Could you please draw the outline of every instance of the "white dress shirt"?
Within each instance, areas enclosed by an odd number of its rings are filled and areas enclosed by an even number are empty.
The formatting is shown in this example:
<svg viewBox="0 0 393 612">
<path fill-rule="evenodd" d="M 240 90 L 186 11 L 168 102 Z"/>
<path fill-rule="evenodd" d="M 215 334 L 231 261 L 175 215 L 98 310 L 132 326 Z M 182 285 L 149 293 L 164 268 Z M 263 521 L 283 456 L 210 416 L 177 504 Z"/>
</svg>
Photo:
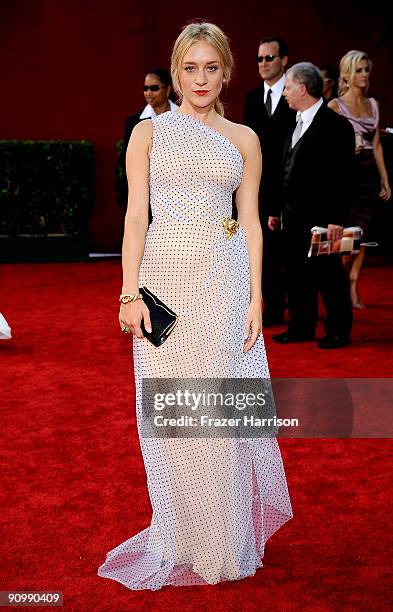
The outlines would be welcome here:
<svg viewBox="0 0 393 612">
<path fill-rule="evenodd" d="M 155 112 L 153 107 L 149 104 L 148 103 L 140 115 L 140 119 L 151 118 L 156 116 L 156 112 Z M 170 111 L 174 112 L 177 111 L 178 107 L 177 105 L 173 103 L 169 98 L 168 100 L 170 108 Z"/>
<path fill-rule="evenodd" d="M 323 98 L 321 97 L 316 103 L 302 112 L 298 111 L 296 119 L 298 123 L 301 116 L 303 124 L 300 136 L 301 138 L 310 126 L 316 114 L 323 103 Z"/>
<path fill-rule="evenodd" d="M 282 95 L 285 84 L 285 74 L 283 74 L 281 78 L 270 87 L 264 80 L 264 104 L 266 103 L 267 95 L 270 88 L 272 92 L 271 97 L 272 107 L 271 105 L 272 110 L 272 114 L 273 114 L 279 102 Z"/>
</svg>

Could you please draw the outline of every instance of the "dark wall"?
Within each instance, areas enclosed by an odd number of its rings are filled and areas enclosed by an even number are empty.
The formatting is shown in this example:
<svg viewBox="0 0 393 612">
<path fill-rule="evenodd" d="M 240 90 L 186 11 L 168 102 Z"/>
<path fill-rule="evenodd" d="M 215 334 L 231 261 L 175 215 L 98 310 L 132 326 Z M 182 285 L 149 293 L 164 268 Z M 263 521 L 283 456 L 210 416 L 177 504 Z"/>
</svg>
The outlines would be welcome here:
<svg viewBox="0 0 393 612">
<path fill-rule="evenodd" d="M 370 91 L 382 103 L 382 126 L 393 125 L 393 109 L 391 103 L 393 83 L 392 31 L 383 4 L 346 1 L 335 5 L 327 2 L 285 1 L 274 3 L 252 0 L 230 3 L 226 0 L 202 1 L 197 3 L 118 0 L 8 0 L 0 5 L 0 66 L 2 79 L 0 139 L 88 139 L 94 142 L 97 162 L 96 205 L 91 224 L 92 248 L 111 251 L 120 247 L 124 213 L 117 206 L 114 195 L 115 141 L 122 136 L 124 118 L 145 105 L 140 89 L 145 71 L 149 66 L 168 65 L 172 45 L 182 25 L 196 17 L 217 22 L 230 37 L 236 60 L 236 69 L 226 100 L 228 118 L 241 121 L 244 93 L 259 83 L 255 59 L 257 43 L 262 36 L 279 33 L 288 40 L 291 50 L 290 62 L 310 60 L 316 63 L 337 62 L 346 51 L 356 48 L 368 51 L 375 63 Z"/>
</svg>

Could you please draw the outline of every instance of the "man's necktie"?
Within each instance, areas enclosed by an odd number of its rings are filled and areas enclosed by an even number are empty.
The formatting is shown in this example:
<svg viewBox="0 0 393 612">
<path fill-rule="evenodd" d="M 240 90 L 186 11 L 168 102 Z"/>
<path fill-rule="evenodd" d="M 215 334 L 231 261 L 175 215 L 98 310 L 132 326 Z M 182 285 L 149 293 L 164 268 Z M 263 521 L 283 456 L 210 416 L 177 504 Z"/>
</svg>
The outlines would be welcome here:
<svg viewBox="0 0 393 612">
<path fill-rule="evenodd" d="M 293 149 L 296 145 L 301 136 L 302 128 L 303 126 L 303 122 L 301 116 L 300 116 L 297 122 L 297 124 L 293 133 L 292 138 L 292 147 Z"/>
<path fill-rule="evenodd" d="M 272 91 L 270 88 L 267 93 L 267 95 L 265 105 L 266 110 L 269 117 L 271 117 L 272 113 L 272 101 L 271 99 Z"/>
</svg>

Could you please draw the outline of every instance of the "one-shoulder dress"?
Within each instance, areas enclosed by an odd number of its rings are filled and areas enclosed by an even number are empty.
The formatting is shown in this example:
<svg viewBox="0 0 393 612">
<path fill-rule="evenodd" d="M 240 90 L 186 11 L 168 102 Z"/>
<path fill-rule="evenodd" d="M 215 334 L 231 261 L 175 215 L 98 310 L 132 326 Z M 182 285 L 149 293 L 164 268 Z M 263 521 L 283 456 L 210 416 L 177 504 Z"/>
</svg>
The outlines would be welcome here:
<svg viewBox="0 0 393 612">
<path fill-rule="evenodd" d="M 252 576 L 262 565 L 265 543 L 293 514 L 282 459 L 276 438 L 168 438 L 142 436 L 142 384 L 144 379 L 167 378 L 233 379 L 270 377 L 262 333 L 250 352 L 243 351 L 245 325 L 250 298 L 249 262 L 245 231 L 242 225 L 228 240 L 222 220 L 232 215 L 232 195 L 241 183 L 243 172 L 243 158 L 237 147 L 224 135 L 195 118 L 181 112 L 166 112 L 152 119 L 153 139 L 150 161 L 150 197 L 153 219 L 147 233 L 139 281 L 179 316 L 177 325 L 164 343 L 157 348 L 146 339 L 133 338 L 137 423 L 152 510 L 151 525 L 111 550 L 97 572 L 100 576 L 116 580 L 130 589 L 159 589 L 165 585 L 205 585 Z"/>
</svg>

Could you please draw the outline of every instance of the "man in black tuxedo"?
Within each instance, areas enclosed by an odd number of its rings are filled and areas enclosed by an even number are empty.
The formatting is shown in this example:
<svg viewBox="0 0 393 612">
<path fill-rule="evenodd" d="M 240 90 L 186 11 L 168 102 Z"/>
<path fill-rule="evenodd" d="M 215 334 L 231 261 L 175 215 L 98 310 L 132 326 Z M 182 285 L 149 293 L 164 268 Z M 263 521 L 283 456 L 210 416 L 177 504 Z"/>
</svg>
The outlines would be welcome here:
<svg viewBox="0 0 393 612">
<path fill-rule="evenodd" d="M 268 219 L 279 191 L 280 170 L 284 144 L 289 133 L 295 125 L 296 112 L 290 108 L 282 94 L 285 83 L 285 69 L 288 62 L 288 44 L 280 37 L 271 37 L 262 39 L 259 45 L 257 58 L 259 73 L 263 80 L 263 84 L 246 95 L 243 122 L 254 130 L 259 135 L 263 159 L 263 168 L 259 199 L 260 218 L 263 230 L 264 246 L 262 281 L 263 285 L 262 290 L 264 302 L 263 321 L 264 327 L 283 322 L 286 297 L 282 261 L 281 236 L 279 232 L 273 232 L 268 227 Z"/>
<path fill-rule="evenodd" d="M 288 69 L 284 93 L 290 107 L 297 111 L 297 125 L 285 144 L 282 169 L 280 205 L 268 221 L 270 227 L 276 227 L 278 216 L 282 218 L 289 312 L 291 320 L 287 331 L 273 336 L 273 340 L 283 344 L 313 339 L 318 316 L 318 291 L 321 295 L 327 312 L 325 323 L 326 336 L 317 342 L 320 348 L 338 348 L 350 342 L 352 322 L 352 310 L 347 273 L 339 255 L 331 255 L 308 257 L 312 226 L 328 227 L 328 238 L 335 239 L 341 238 L 350 205 L 355 142 L 353 129 L 348 120 L 330 110 L 323 103 L 322 95 L 323 83 L 321 74 L 317 67 L 307 62 L 302 62 Z"/>
</svg>

